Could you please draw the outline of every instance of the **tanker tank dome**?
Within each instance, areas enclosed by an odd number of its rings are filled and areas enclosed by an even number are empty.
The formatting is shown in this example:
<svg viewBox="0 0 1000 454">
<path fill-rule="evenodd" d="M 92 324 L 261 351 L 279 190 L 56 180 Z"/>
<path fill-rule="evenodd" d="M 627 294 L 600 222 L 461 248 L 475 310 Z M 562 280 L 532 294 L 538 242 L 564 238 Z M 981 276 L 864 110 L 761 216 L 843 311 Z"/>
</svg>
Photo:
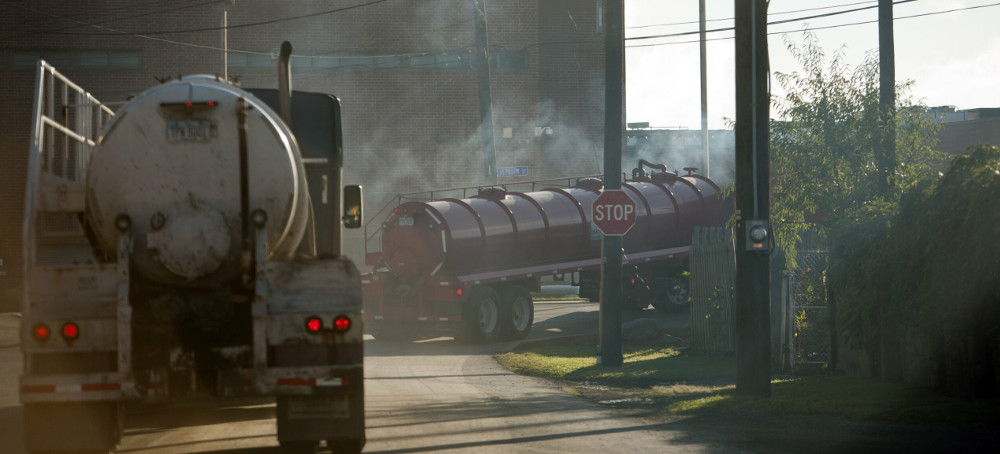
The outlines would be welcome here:
<svg viewBox="0 0 1000 454">
<path fill-rule="evenodd" d="M 269 259 L 291 258 L 303 238 L 307 222 L 308 200 L 300 151 L 289 129 L 270 108 L 249 93 L 213 76 L 189 76 L 154 87 L 133 99 L 118 111 L 113 122 L 106 127 L 95 149 L 87 173 L 87 219 L 102 252 L 109 257 L 117 254 L 119 233 L 113 221 L 122 214 L 132 220 L 130 233 L 134 241 L 132 260 L 135 271 L 148 280 L 168 284 L 209 285 L 230 281 L 240 275 L 242 232 L 240 152 L 241 134 L 247 150 L 249 211 L 262 210 L 266 215 Z M 240 113 L 245 111 L 245 130 L 241 125 Z"/>
<path fill-rule="evenodd" d="M 488 187 L 479 189 L 477 196 L 477 198 L 496 201 L 500 201 L 504 200 L 507 196 L 507 190 L 502 187 Z"/>
<path fill-rule="evenodd" d="M 590 191 L 594 192 L 598 192 L 602 191 L 604 187 L 604 183 L 601 179 L 594 177 L 586 177 L 578 180 L 575 186 L 576 188 Z"/>
</svg>

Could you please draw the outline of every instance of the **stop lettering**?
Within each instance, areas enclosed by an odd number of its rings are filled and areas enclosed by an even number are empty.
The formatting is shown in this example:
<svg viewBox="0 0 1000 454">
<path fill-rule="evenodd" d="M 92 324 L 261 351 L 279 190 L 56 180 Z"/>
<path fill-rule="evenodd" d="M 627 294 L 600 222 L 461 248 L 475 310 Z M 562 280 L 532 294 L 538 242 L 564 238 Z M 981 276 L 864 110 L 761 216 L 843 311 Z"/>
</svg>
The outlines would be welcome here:
<svg viewBox="0 0 1000 454">
<path fill-rule="evenodd" d="M 594 212 L 594 217 L 595 221 L 602 221 L 606 220 L 623 221 L 631 217 L 634 212 L 635 207 L 631 205 L 618 205 L 608 204 L 596 205 L 595 203 Z"/>
</svg>

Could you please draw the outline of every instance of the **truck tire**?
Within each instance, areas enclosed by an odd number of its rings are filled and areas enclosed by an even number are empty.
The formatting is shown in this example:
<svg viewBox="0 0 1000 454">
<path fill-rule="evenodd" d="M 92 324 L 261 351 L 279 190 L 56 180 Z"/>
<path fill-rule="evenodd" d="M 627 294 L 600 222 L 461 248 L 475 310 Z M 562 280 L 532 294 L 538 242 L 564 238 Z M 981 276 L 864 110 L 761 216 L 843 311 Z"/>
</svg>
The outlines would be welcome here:
<svg viewBox="0 0 1000 454">
<path fill-rule="evenodd" d="M 680 312 L 688 309 L 689 305 L 689 293 L 687 280 L 680 277 L 667 277 L 658 279 L 653 284 L 653 306 L 659 311 L 671 313 Z"/>
<path fill-rule="evenodd" d="M 520 340 L 525 338 L 531 331 L 534 313 L 533 301 L 530 292 L 521 285 L 513 285 L 504 289 L 501 295 L 502 302 L 500 316 L 501 325 L 500 338 L 506 340 Z"/>
<path fill-rule="evenodd" d="M 487 286 L 478 286 L 473 291 L 463 310 L 463 321 L 458 334 L 459 340 L 475 343 L 487 343 L 497 341 L 500 329 L 501 299 L 495 290 Z"/>
</svg>

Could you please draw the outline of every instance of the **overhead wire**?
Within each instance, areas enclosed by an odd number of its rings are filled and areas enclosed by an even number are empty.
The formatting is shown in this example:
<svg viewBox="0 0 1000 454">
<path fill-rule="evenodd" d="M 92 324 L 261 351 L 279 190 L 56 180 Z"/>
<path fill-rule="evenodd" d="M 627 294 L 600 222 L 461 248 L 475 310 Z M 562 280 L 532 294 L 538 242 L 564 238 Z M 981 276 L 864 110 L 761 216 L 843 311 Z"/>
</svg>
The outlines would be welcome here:
<svg viewBox="0 0 1000 454">
<path fill-rule="evenodd" d="M 52 16 L 65 21 L 70 21 L 77 22 L 77 25 L 66 26 L 58 28 L 43 30 L 5 29 L 0 30 L 0 32 L 20 32 L 22 34 L 4 37 L 8 40 L 17 39 L 32 36 L 46 34 L 55 34 L 62 31 L 88 27 L 96 27 L 100 25 L 142 17 L 178 11 L 193 8 L 210 4 L 218 4 L 220 0 L 209 0 L 198 3 L 181 6 L 174 6 L 167 9 L 146 12 L 129 16 L 122 17 L 118 17 L 97 22 L 84 22 L 73 19 L 84 14 L 64 16 L 54 14 L 21 5 L 16 5 L 22 8 L 35 12 Z M 183 3 L 192 1 L 190 0 L 176 1 L 158 1 L 150 2 L 150 4 L 155 3 L 159 6 L 166 6 L 172 3 Z"/>
<path fill-rule="evenodd" d="M 947 10 L 923 13 L 905 16 L 898 16 L 893 19 L 899 20 L 943 14 L 973 9 L 985 8 L 986 7 L 1000 6 L 1000 2 L 997 3 Z M 813 31 L 877 23 L 877 19 L 871 20 L 829 25 L 825 26 L 809 26 L 808 30 Z M 655 47 L 667 45 L 699 43 L 699 40 L 690 40 L 686 41 L 679 41 L 664 43 L 645 44 L 625 46 L 629 48 Z M 803 30 L 770 31 L 767 35 L 780 35 L 800 32 Z M 705 41 L 718 41 L 734 39 L 734 37 L 730 36 L 728 37 L 710 38 Z"/>
<path fill-rule="evenodd" d="M 1000 1 L 995 3 L 976 5 L 966 7 L 912 14 L 913 15 L 898 16 L 894 17 L 894 21 L 945 14 L 991 7 L 1000 6 Z M 812 31 L 878 23 L 878 19 L 869 20 L 823 26 L 810 26 L 808 29 Z M 690 40 L 686 41 L 678 41 L 662 43 L 627 45 L 627 48 L 657 47 L 666 45 L 689 44 L 701 42 L 699 40 Z M 768 32 L 768 35 L 779 35 L 799 32 L 803 30 L 787 30 L 785 31 L 776 31 Z M 708 41 L 718 41 L 734 39 L 732 36 L 705 39 Z M 779 22 L 782 24 L 801 21 L 799 20 L 788 20 Z M 690 33 L 678 34 L 675 36 L 684 36 L 698 33 Z M 733 28 L 716 30 L 718 31 L 733 31 Z M 774 22 L 768 25 L 775 25 Z"/>
<path fill-rule="evenodd" d="M 168 30 L 136 32 L 95 33 L 77 32 L 56 32 L 52 34 L 69 35 L 105 36 L 128 35 L 143 35 L 147 36 L 171 34 L 194 33 L 212 31 L 220 31 L 224 29 L 236 29 L 260 26 L 303 19 L 317 17 L 342 12 L 387 2 L 391 0 L 371 0 L 371 1 L 350 6 L 306 14 L 250 23 L 231 25 L 224 27 L 218 26 L 179 30 Z"/>
<path fill-rule="evenodd" d="M 174 44 L 211 50 L 226 51 L 220 47 L 183 42 L 147 35 L 158 34 L 179 33 L 184 31 L 165 31 L 145 33 L 125 32 L 96 24 L 87 24 L 82 26 L 91 26 L 111 31 L 107 33 L 88 33 L 95 35 L 115 35 L 132 36 Z M 319 16 L 382 3 L 389 0 L 376 0 L 347 7 L 295 16 L 233 26 L 228 28 L 241 28 L 265 25 Z M 874 6 L 864 7 L 796 18 L 773 21 L 768 25 L 777 25 L 802 21 L 812 19 L 830 17 L 874 8 Z M 997 6 L 1000 2 L 990 4 L 978 5 L 895 17 L 895 20 L 908 19 Z M 367 55 L 357 57 L 395 57 L 418 56 L 456 52 L 466 48 L 461 47 L 438 51 L 420 52 L 401 54 Z M 598 40 L 566 40 L 560 41 L 534 43 L 524 46 L 518 50 L 523 51 L 535 47 L 549 46 L 563 44 L 584 44 L 601 42 Z M 686 36 L 700 33 L 696 31 L 627 38 L 625 41 Z M 810 27 L 811 31 L 875 23 L 878 19 L 816 27 Z M 697 43 L 699 40 L 629 45 L 628 48 L 654 47 L 679 44 Z M 782 12 L 789 13 L 863 4 L 871 2 L 857 2 L 847 4 Z M 270 52 L 257 52 L 228 48 L 228 52 L 255 55 L 270 55 Z M 357 67 L 357 65 L 348 65 L 341 67 L 325 68 L 303 71 L 307 73 L 327 71 Z M 307 58 L 339 58 L 342 56 L 318 55 L 303 55 L 299 54 L 292 57 Z M 445 25 L 433 30 L 439 30 L 471 22 L 472 18 Z M 222 30 L 223 26 L 190 30 L 193 32 L 215 30 Z M 768 32 L 769 35 L 794 33 L 798 30 Z M 732 31 L 734 27 L 727 27 L 707 31 L 712 32 Z M 733 37 L 709 38 L 705 41 L 715 41 L 733 39 Z M 897 0 L 894 4 L 910 3 L 918 0 Z M 380 68 L 370 64 L 369 69 L 375 70 L 394 69 L 392 68 Z M 382 44 L 400 41 L 405 38 L 398 38 Z M 417 64 L 414 68 L 422 66 Z"/>
<path fill-rule="evenodd" d="M 150 0 L 143 2 L 133 1 L 124 6 L 112 7 L 98 9 L 88 6 L 85 12 L 59 16 L 65 20 L 78 18 L 84 16 L 106 14 L 110 12 L 119 11 L 132 10 L 149 6 L 154 5 L 162 6 L 166 4 L 195 1 L 197 0 Z M 0 3 L 5 3 L 19 7 L 24 7 L 24 3 L 35 3 L 37 6 L 37 2 L 21 1 L 8 1 L 4 2 L 0 0 Z M 29 31 L 16 29 L 14 30 L 7 29 L 2 31 Z"/>
<path fill-rule="evenodd" d="M 771 16 L 796 13 L 800 12 L 813 11 L 865 4 L 873 3 L 877 0 L 869 0 L 867 1 L 843 4 L 831 5 L 820 7 L 774 12 L 769 12 L 767 16 Z M 684 22 L 680 22 L 657 24 L 652 24 L 624 27 L 627 29 L 637 29 L 657 27 L 666 27 L 682 25 L 693 25 L 700 24 L 700 21 L 686 21 Z M 706 22 L 732 21 L 735 18 L 729 17 L 727 18 L 708 19 Z"/>
<path fill-rule="evenodd" d="M 794 18 L 768 22 L 768 26 L 794 22 L 800 22 L 806 20 L 829 17 L 856 12 L 877 8 L 879 5 L 873 5 L 845 10 Z M 624 38 L 627 41 L 631 41 L 641 40 L 694 35 L 700 33 L 700 31 L 691 31 L 689 32 L 682 32 L 665 34 L 631 37 Z M 734 26 L 709 30 L 706 30 L 706 33 L 734 30 Z M 896 5 L 914 2 L 918 0 L 898 0 L 892 3 Z"/>
</svg>

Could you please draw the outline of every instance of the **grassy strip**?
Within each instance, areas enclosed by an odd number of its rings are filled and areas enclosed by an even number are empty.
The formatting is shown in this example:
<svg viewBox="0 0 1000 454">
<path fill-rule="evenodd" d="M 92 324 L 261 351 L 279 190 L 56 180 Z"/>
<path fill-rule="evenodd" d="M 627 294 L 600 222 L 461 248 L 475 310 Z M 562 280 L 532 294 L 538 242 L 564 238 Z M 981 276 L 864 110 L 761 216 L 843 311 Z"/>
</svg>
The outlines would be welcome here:
<svg viewBox="0 0 1000 454">
<path fill-rule="evenodd" d="M 615 386 L 652 386 L 657 384 L 733 377 L 735 373 L 735 363 L 731 357 L 694 355 L 671 347 L 654 347 L 635 345 L 624 345 L 624 364 L 621 368 L 596 365 L 596 339 L 591 336 L 556 339 L 526 344 L 511 352 L 497 355 L 497 360 L 512 372 L 546 378 L 600 383 Z"/>
<path fill-rule="evenodd" d="M 671 390 L 650 390 L 653 400 L 665 405 L 665 412 L 672 414 L 695 414 L 741 412 L 795 415 L 830 415 L 857 419 L 916 424 L 955 425 L 974 425 L 991 423 L 1000 419 L 1000 400 L 971 400 L 945 397 L 926 389 L 900 384 L 889 383 L 874 379 L 841 375 L 833 376 L 826 375 L 774 380 L 772 384 L 772 396 L 767 399 L 736 398 L 733 385 L 716 388 L 691 389 L 689 392 L 678 394 Z"/>
<path fill-rule="evenodd" d="M 497 360 L 508 369 L 521 374 L 580 382 L 567 385 L 567 390 L 596 400 L 640 402 L 642 407 L 671 415 L 685 415 L 739 412 L 786 415 L 825 415 L 903 423 L 946 425 L 978 425 L 1000 420 L 1000 400 L 969 400 L 944 397 L 922 388 L 857 377 L 821 375 L 780 379 L 772 381 L 772 396 L 767 399 L 736 398 L 734 386 L 735 366 L 731 357 L 697 355 L 670 347 L 625 346 L 625 364 L 621 368 L 595 365 L 596 348 L 589 338 L 564 338 L 524 344 L 514 351 L 497 355 Z"/>
</svg>

